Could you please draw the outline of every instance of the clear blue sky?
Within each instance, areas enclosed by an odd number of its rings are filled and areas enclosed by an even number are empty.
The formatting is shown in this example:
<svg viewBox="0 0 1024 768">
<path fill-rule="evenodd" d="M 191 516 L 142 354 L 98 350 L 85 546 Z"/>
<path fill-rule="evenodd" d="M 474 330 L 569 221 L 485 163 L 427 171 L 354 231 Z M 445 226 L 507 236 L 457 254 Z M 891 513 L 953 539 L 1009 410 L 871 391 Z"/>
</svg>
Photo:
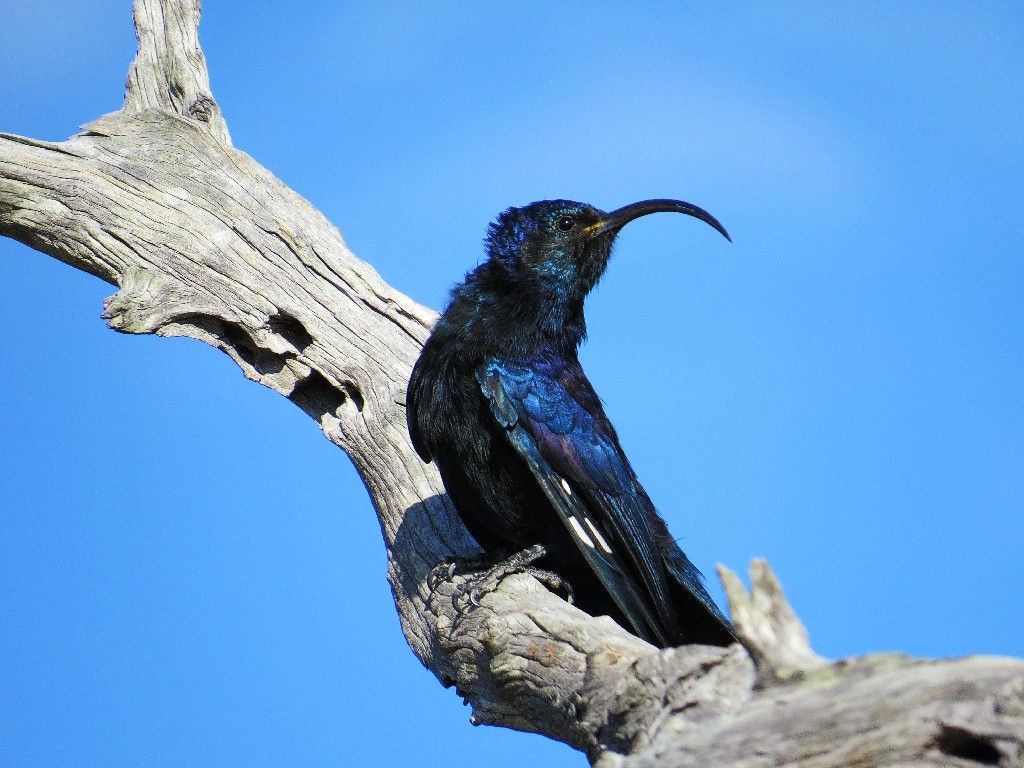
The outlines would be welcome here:
<svg viewBox="0 0 1024 768">
<path fill-rule="evenodd" d="M 834 657 L 895 649 L 930 658 L 975 653 L 1024 655 L 1024 89 L 1024 17 L 1016 3 L 629 3 L 451 3 L 293 4 L 208 0 L 201 32 L 214 87 L 236 143 L 324 211 L 391 284 L 434 308 L 477 258 L 486 223 L 505 206 L 564 196 L 609 208 L 647 197 L 680 197 L 712 210 L 735 236 L 731 247 L 706 226 L 677 216 L 652 216 L 626 228 L 605 282 L 589 304 L 591 339 L 582 358 L 642 479 L 691 557 L 711 577 L 718 561 L 743 572 L 754 555 L 770 559 L 820 653 Z M 468 725 L 469 711 L 417 664 L 401 636 L 388 589 L 380 533 L 361 484 L 346 459 L 297 408 L 243 378 L 227 357 L 197 342 L 117 335 L 98 318 L 111 287 L 11 241 L 1 240 L 6 369 L 0 389 L 0 766 L 115 766 L 584 765 L 582 756 L 539 737 Z M 57 140 L 120 104 L 134 43 L 128 2 L 43 0 L 6 6 L 0 55 L 0 130 Z"/>
</svg>

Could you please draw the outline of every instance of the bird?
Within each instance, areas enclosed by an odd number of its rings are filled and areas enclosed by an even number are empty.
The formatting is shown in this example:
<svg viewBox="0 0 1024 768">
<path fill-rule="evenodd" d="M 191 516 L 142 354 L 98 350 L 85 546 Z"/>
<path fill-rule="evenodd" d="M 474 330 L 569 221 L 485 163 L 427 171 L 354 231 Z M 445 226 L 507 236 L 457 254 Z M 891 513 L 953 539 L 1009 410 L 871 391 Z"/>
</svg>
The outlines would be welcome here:
<svg viewBox="0 0 1024 768">
<path fill-rule="evenodd" d="M 484 259 L 455 286 L 414 367 L 407 390 L 407 422 L 413 445 L 422 460 L 435 463 L 448 495 L 464 524 L 486 553 L 534 551 L 518 565 L 532 560 L 567 583 L 576 605 L 592 615 L 608 615 L 631 633 L 661 648 L 690 644 L 725 646 L 735 642 L 734 628 L 706 590 L 701 574 L 678 545 L 634 472 L 600 400 L 578 361 L 578 351 L 587 334 L 583 303 L 605 273 L 617 235 L 628 222 L 655 212 L 677 212 L 701 219 L 732 241 L 726 230 L 710 213 L 695 205 L 675 199 L 644 200 L 607 212 L 573 200 L 545 200 L 505 210 L 487 229 Z"/>
</svg>

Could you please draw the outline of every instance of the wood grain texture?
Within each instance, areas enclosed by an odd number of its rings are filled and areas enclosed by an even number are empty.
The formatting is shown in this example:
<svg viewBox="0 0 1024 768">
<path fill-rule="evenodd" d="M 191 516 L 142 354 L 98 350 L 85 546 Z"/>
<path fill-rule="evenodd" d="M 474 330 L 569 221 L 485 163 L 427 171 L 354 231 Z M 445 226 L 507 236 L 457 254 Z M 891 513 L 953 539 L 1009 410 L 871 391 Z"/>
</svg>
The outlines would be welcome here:
<svg viewBox="0 0 1024 768">
<path fill-rule="evenodd" d="M 251 378 L 288 398 L 319 423 L 326 437 L 346 452 L 363 478 L 380 520 L 396 607 L 412 651 L 445 685 L 455 685 L 473 706 L 473 721 L 541 733 L 583 750 L 598 766 L 1024 766 L 1024 662 L 983 656 L 933 662 L 889 654 L 831 662 L 816 655 L 767 564 L 754 563 L 749 593 L 732 572 L 721 571 L 743 646 L 657 650 L 603 618 L 587 617 L 526 575 L 510 577 L 473 607 L 459 588 L 466 578 L 435 566 L 446 557 L 472 555 L 477 549 L 450 507 L 436 472 L 416 457 L 405 429 L 404 397 L 408 373 L 437 315 L 385 284 L 373 268 L 350 253 L 338 228 L 246 154 L 235 149 L 213 96 L 198 36 L 199 4 L 193 0 L 138 0 L 134 8 L 140 51 L 131 68 L 124 108 L 86 125 L 82 133 L 58 144 L 0 133 L 0 233 L 109 282 L 119 290 L 106 302 L 104 318 L 118 332 L 194 337 L 223 350 Z"/>
</svg>

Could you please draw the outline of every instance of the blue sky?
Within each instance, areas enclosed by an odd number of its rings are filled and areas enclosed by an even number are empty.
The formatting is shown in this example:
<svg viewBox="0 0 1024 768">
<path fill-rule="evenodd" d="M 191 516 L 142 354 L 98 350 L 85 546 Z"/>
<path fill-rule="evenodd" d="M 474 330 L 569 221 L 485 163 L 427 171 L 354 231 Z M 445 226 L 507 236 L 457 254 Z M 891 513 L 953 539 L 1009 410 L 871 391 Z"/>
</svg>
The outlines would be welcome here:
<svg viewBox="0 0 1024 768">
<path fill-rule="evenodd" d="M 700 223 L 675 216 L 651 216 L 626 228 L 605 281 L 589 303 L 590 340 L 582 359 L 643 481 L 718 597 L 715 562 L 743 572 L 752 556 L 770 559 L 820 653 L 833 657 L 894 649 L 929 658 L 976 653 L 1024 655 L 1024 396 L 1024 57 L 1024 17 L 1013 3 L 639 3 L 459 3 L 289 4 L 208 0 L 201 31 L 214 88 L 236 144 L 317 205 L 389 282 L 421 302 L 439 308 L 450 286 L 478 259 L 486 223 L 506 206 L 562 196 L 609 208 L 648 197 L 678 197 L 708 208 L 731 230 L 733 246 Z M 243 378 L 227 357 L 194 341 L 116 335 L 98 318 L 111 287 L 8 240 L 0 240 L 7 368 L 0 390 L 0 764 L 16 766 L 583 765 L 583 756 L 539 737 L 468 725 L 469 711 L 417 664 L 401 636 L 388 589 L 380 533 L 361 484 L 346 459 L 297 408 Z M 119 104 L 135 46 L 128 3 L 43 0 L 6 8 L 0 58 L 0 130 L 58 141 Z"/>
</svg>

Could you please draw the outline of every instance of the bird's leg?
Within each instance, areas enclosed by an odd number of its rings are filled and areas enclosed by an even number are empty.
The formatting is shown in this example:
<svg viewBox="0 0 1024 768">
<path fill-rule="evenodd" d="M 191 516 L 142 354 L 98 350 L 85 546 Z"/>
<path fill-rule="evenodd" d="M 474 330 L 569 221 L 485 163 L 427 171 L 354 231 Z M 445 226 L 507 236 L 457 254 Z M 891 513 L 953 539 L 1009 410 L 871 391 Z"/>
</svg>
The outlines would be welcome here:
<svg viewBox="0 0 1024 768">
<path fill-rule="evenodd" d="M 440 561 L 432 570 L 427 579 L 427 587 L 433 592 L 443 582 L 452 581 L 455 576 L 477 572 L 492 568 L 497 564 L 509 558 L 515 551 L 511 548 L 503 548 L 471 556 L 453 556 Z"/>
<path fill-rule="evenodd" d="M 503 579 L 518 572 L 532 576 L 553 591 L 564 593 L 568 602 L 572 603 L 574 596 L 571 585 L 559 575 L 551 571 L 533 566 L 535 562 L 549 553 L 543 544 L 536 544 L 525 549 L 517 551 L 493 564 L 486 570 L 461 585 L 453 599 L 466 596 L 471 606 L 479 607 L 481 597 L 487 592 L 496 590 Z"/>
<path fill-rule="evenodd" d="M 571 584 L 555 572 L 534 566 L 535 562 L 548 554 L 546 547 L 539 543 L 517 552 L 493 566 L 479 577 L 476 584 L 469 594 L 470 603 L 478 607 L 480 593 L 496 589 L 501 580 L 510 575 L 517 573 L 522 573 L 532 576 L 552 591 L 564 593 L 568 603 L 573 604 L 574 594 Z"/>
<path fill-rule="evenodd" d="M 443 561 L 432 571 L 430 579 L 435 585 L 444 573 L 449 580 L 459 571 L 478 571 L 457 587 L 453 595 L 453 604 L 465 596 L 472 607 L 479 607 L 482 594 L 495 590 L 505 577 L 518 573 L 522 573 L 532 576 L 554 592 L 564 593 L 568 602 L 572 604 L 574 597 L 573 589 L 567 581 L 554 572 L 534 566 L 535 562 L 548 554 L 546 548 L 540 543 L 519 551 L 499 550 L 474 558 L 460 558 Z"/>
</svg>

